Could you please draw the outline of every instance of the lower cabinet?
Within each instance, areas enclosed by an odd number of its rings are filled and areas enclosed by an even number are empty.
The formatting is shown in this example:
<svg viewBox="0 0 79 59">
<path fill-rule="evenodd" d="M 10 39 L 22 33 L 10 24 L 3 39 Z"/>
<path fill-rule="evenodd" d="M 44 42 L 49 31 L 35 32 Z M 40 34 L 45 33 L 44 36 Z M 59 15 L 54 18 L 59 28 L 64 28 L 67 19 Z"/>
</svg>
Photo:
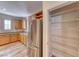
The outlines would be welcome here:
<svg viewBox="0 0 79 59">
<path fill-rule="evenodd" d="M 15 42 L 19 40 L 18 36 L 20 35 L 16 34 L 11 34 L 10 37 L 10 42 Z"/>
<path fill-rule="evenodd" d="M 26 32 L 24 35 L 24 33 L 20 35 L 19 33 L 9 33 L 7 34 L 3 33 L 5 34 L 0 34 L 0 45 L 1 45 L 13 42 L 19 41 L 24 44 L 27 45 L 27 37 Z"/>
<path fill-rule="evenodd" d="M 39 52 L 39 48 L 33 47 L 29 47 L 28 52 L 28 56 L 31 57 L 39 57 L 40 56 Z"/>
<path fill-rule="evenodd" d="M 26 45 L 27 45 L 27 35 L 25 34 L 20 34 L 20 42 Z"/>
<path fill-rule="evenodd" d="M 0 35 L 0 45 L 6 44 L 10 42 L 10 39 L 9 35 Z"/>
<path fill-rule="evenodd" d="M 0 34 L 0 45 L 9 44 L 7 43 L 15 42 L 19 40 L 18 35 L 17 33 L 6 34 L 4 33 L 5 34 Z"/>
</svg>

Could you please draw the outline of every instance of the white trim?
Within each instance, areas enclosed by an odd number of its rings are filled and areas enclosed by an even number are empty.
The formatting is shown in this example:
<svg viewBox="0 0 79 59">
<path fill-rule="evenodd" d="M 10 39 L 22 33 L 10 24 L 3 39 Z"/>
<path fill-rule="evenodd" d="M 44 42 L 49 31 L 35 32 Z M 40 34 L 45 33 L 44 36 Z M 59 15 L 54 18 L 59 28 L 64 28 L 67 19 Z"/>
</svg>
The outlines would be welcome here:
<svg viewBox="0 0 79 59">
<path fill-rule="evenodd" d="M 78 1 L 70 1 L 65 3 L 64 3 L 52 8 L 48 10 L 49 12 L 56 9 L 69 5 Z"/>
</svg>

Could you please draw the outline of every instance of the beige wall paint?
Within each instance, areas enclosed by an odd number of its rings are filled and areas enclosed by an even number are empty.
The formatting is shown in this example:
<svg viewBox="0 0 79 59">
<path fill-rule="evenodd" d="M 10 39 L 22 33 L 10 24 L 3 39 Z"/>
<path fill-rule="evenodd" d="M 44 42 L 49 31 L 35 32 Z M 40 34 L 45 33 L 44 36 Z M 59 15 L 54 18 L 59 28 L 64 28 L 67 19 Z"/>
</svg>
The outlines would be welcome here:
<svg viewBox="0 0 79 59">
<path fill-rule="evenodd" d="M 15 26 L 13 25 L 15 25 L 14 21 L 19 19 L 19 17 L 16 17 L 8 15 L 2 14 L 0 12 L 0 30 L 1 32 L 5 31 L 4 26 L 4 21 L 5 19 L 10 20 L 11 20 L 11 31 L 14 30 L 15 30 Z M 27 19 L 22 19 L 25 20 Z"/>
<path fill-rule="evenodd" d="M 46 1 L 44 2 L 43 3 L 43 7 L 46 9 L 50 9 L 55 7 L 61 4 L 68 2 L 69 1 Z"/>
<path fill-rule="evenodd" d="M 43 15 L 44 13 L 43 18 L 43 56 L 46 57 L 48 56 L 48 48 L 47 44 L 48 40 L 48 23 L 49 17 L 48 10 L 58 7 L 65 6 L 63 5 L 69 4 L 74 2 L 64 1 L 44 1 L 43 4 Z"/>
<path fill-rule="evenodd" d="M 5 19 L 9 20 L 13 20 L 11 22 L 11 30 L 15 29 L 14 28 L 13 24 L 14 26 L 13 22 L 15 18 L 15 17 L 3 14 L 0 14 L 0 31 L 5 31 L 4 28 L 4 21 Z"/>
</svg>

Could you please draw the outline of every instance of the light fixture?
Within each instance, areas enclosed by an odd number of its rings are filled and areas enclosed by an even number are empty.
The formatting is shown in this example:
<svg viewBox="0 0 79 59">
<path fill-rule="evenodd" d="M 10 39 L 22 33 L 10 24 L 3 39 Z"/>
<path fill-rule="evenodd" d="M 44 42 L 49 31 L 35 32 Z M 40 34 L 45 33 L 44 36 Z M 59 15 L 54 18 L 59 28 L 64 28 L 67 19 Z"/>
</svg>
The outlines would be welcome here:
<svg viewBox="0 0 79 59">
<path fill-rule="evenodd" d="M 3 11 L 6 11 L 6 8 L 2 8 Z"/>
</svg>

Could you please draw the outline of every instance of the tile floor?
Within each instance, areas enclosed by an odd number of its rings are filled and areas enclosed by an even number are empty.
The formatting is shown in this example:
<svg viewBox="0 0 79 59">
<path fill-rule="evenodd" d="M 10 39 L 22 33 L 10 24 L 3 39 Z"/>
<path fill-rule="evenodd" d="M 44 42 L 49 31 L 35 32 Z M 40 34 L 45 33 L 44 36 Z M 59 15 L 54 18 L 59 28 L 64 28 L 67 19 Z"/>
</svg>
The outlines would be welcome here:
<svg viewBox="0 0 79 59">
<path fill-rule="evenodd" d="M 11 43 L 6 45 L 0 46 L 0 57 L 27 57 L 27 47 L 22 44 L 23 43 L 17 42 L 13 42 L 15 43 Z"/>
</svg>

